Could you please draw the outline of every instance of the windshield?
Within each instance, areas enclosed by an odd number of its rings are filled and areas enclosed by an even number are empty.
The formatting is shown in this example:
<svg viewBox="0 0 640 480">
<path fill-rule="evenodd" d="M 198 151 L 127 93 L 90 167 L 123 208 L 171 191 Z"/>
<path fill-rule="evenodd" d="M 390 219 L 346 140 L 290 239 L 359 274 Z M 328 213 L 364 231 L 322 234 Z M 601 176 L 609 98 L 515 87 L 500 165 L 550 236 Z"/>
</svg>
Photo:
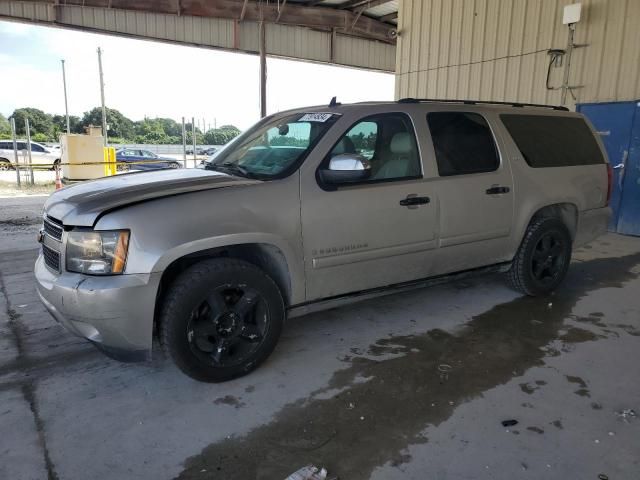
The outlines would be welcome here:
<svg viewBox="0 0 640 480">
<path fill-rule="evenodd" d="M 308 152 L 336 120 L 338 115 L 327 113 L 298 113 L 293 115 L 272 119 L 259 123 L 237 139 L 214 154 L 207 162 L 205 168 L 214 170 L 227 171 L 235 175 L 266 179 L 277 176 L 296 166 L 298 161 L 304 158 Z"/>
</svg>

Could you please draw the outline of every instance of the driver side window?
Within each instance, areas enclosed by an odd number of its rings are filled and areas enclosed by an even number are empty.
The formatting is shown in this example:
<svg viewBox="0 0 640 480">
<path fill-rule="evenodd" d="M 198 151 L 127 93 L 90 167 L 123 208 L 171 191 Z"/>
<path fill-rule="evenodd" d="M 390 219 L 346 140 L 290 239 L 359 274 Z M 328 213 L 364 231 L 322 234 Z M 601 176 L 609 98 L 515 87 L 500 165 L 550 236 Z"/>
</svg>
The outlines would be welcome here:
<svg viewBox="0 0 640 480">
<path fill-rule="evenodd" d="M 420 157 L 418 151 L 414 130 L 410 120 L 405 114 L 395 113 L 376 115 L 363 119 L 351 127 L 343 137 L 336 143 L 329 156 L 330 158 L 342 154 L 352 154 L 361 156 L 368 160 L 371 166 L 371 175 L 366 182 L 415 178 L 419 178 L 421 174 Z"/>
</svg>

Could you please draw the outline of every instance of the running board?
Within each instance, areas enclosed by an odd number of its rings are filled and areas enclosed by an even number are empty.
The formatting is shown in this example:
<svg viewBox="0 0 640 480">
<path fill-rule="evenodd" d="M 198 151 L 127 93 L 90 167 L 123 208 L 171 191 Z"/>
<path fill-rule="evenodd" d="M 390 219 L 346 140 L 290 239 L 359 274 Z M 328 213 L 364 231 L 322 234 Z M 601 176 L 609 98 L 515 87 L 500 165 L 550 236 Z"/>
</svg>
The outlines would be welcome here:
<svg viewBox="0 0 640 480">
<path fill-rule="evenodd" d="M 288 318 L 293 318 L 320 311 L 335 308 L 370 299 L 379 297 L 442 284 L 454 281 L 491 273 L 502 273 L 508 271 L 512 262 L 506 262 L 485 267 L 458 272 L 450 274 L 446 274 L 419 280 L 366 290 L 295 305 L 288 308 Z"/>
</svg>

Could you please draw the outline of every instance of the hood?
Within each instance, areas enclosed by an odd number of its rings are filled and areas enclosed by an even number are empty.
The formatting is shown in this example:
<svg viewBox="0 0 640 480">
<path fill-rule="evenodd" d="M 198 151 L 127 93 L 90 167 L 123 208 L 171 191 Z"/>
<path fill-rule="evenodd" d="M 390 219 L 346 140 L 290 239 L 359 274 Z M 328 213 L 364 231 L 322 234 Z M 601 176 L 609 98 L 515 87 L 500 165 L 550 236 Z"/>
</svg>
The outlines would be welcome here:
<svg viewBox="0 0 640 480">
<path fill-rule="evenodd" d="M 179 194 L 226 187 L 256 184 L 263 182 L 232 176 L 219 172 L 197 169 L 177 169 L 140 173 L 131 173 L 85 182 L 64 188 L 54 193 L 47 200 L 43 208 L 47 215 L 61 221 L 64 225 L 81 226 L 92 226 L 102 213 L 134 203 Z"/>
</svg>

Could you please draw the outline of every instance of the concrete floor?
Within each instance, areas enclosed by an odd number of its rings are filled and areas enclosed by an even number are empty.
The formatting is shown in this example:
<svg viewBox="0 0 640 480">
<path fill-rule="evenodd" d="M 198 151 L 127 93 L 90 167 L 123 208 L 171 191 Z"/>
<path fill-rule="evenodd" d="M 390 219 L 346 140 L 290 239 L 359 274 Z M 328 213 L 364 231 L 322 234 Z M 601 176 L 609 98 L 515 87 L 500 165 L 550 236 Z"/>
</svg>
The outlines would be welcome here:
<svg viewBox="0 0 640 480">
<path fill-rule="evenodd" d="M 110 360 L 57 325 L 37 301 L 31 271 L 36 254 L 34 236 L 41 200 L 22 205 L 18 217 L 28 221 L 12 223 L 7 205 L 18 200 L 0 199 L 2 241 L 11 240 L 0 252 L 0 479 L 281 479 L 308 463 L 323 465 L 343 480 L 376 479 L 599 479 L 637 479 L 640 471 L 640 418 L 620 415 L 626 409 L 640 410 L 640 239 L 609 234 L 576 253 L 567 281 L 557 293 L 549 298 L 527 299 L 509 290 L 498 275 L 383 298 L 290 321 L 272 358 L 248 377 L 217 385 L 197 383 L 182 375 L 160 353 L 148 364 L 121 364 Z M 505 428 L 500 422 L 514 418 L 519 424 Z"/>
</svg>

